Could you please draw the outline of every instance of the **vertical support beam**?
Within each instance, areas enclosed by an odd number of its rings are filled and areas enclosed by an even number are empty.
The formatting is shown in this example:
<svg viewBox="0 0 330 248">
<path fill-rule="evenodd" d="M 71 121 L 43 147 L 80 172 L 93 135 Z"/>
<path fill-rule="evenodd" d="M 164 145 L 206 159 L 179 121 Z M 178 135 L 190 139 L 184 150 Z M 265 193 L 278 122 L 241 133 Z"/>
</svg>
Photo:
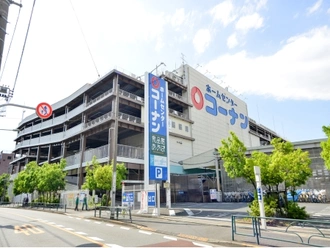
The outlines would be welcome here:
<svg viewBox="0 0 330 248">
<path fill-rule="evenodd" d="M 219 165 L 218 154 L 217 152 L 213 153 L 215 154 L 215 163 L 216 175 L 217 191 L 220 192 L 220 186 L 219 171 Z"/>
<path fill-rule="evenodd" d="M 110 164 L 112 160 L 113 168 L 112 183 L 111 196 L 111 207 L 115 207 L 116 185 L 116 180 L 117 176 L 116 173 L 117 157 L 117 153 L 118 131 L 118 125 L 119 103 L 119 85 L 118 83 L 119 79 L 117 74 L 116 76 L 113 80 L 113 86 L 115 97 L 112 103 L 112 114 L 115 122 L 111 122 L 109 130 L 109 164 Z"/>
<path fill-rule="evenodd" d="M 66 147 L 66 143 L 64 140 L 62 143 L 62 150 L 61 154 L 64 159 L 66 156 L 67 151 Z"/>
<path fill-rule="evenodd" d="M 52 144 L 50 144 L 49 147 L 48 153 L 48 157 L 47 160 L 49 164 L 51 162 L 52 152 Z"/>
<path fill-rule="evenodd" d="M 37 147 L 37 151 L 36 160 L 37 164 L 39 164 L 40 158 L 40 151 L 41 147 L 39 146 Z"/>
<path fill-rule="evenodd" d="M 86 147 L 86 139 L 85 134 L 81 134 L 80 137 L 80 152 L 81 152 L 80 156 L 80 160 L 78 182 L 78 189 L 81 189 L 81 187 L 83 183 L 83 170 L 82 163 L 83 165 L 84 154 Z"/>
</svg>

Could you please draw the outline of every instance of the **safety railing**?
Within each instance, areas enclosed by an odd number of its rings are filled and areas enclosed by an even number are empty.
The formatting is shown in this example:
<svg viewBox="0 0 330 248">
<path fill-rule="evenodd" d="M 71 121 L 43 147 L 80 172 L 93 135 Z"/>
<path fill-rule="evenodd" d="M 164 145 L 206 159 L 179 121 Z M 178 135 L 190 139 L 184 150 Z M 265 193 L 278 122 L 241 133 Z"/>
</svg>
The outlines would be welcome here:
<svg viewBox="0 0 330 248">
<path fill-rule="evenodd" d="M 131 209 L 128 207 L 122 207 L 118 206 L 116 207 L 98 206 L 100 207 L 95 207 L 94 212 L 94 217 L 104 218 L 120 220 L 129 220 L 132 224 L 132 220 Z"/>
<path fill-rule="evenodd" d="M 238 215 L 232 215 L 232 240 L 235 241 L 235 235 L 240 235 L 255 238 L 256 243 L 259 245 L 262 239 L 266 242 L 266 240 L 276 241 L 274 242 L 294 243 L 300 245 L 315 246 L 322 247 L 330 245 L 330 221 L 322 220 L 307 220 L 271 217 L 257 217 Z M 266 227 L 261 226 L 262 219 L 265 219 Z M 260 245 L 266 245 L 264 242 Z"/>
<path fill-rule="evenodd" d="M 66 212 L 66 204 L 56 203 L 48 203 L 36 202 L 33 202 L 29 203 L 23 203 L 22 206 L 23 207 L 39 209 L 46 210 L 50 210 L 55 211 L 53 210 L 60 211 Z"/>
<path fill-rule="evenodd" d="M 66 212 L 66 204 L 56 203 L 52 203 L 34 202 L 28 202 L 30 203 L 22 202 L 0 202 L 0 207 L 16 208 L 21 207 L 26 208 L 30 208 L 46 210 L 53 210 Z"/>
</svg>

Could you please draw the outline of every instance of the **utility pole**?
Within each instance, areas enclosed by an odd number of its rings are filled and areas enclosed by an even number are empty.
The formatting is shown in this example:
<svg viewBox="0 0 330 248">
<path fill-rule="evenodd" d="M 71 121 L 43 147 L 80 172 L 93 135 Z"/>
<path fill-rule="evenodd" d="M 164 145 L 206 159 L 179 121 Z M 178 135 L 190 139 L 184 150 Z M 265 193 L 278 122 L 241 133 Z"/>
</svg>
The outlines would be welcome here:
<svg viewBox="0 0 330 248">
<path fill-rule="evenodd" d="M 8 17 L 8 13 L 10 4 L 14 4 L 20 6 L 18 7 L 22 7 L 22 5 L 10 0 L 0 0 L 0 69 L 2 64 L 3 50 L 5 41 L 5 37 L 7 33 L 6 30 L 7 25 L 8 21 L 7 22 Z"/>
</svg>

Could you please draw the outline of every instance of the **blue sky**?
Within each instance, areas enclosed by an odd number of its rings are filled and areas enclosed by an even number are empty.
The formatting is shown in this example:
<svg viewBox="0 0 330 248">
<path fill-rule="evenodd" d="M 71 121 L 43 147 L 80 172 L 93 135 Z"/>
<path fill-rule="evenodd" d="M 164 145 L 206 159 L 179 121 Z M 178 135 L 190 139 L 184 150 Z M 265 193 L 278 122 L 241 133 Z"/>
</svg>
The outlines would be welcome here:
<svg viewBox="0 0 330 248">
<path fill-rule="evenodd" d="M 330 124 L 330 0 L 313 0 L 289 1 L 285 0 L 195 1 L 190 0 L 176 1 L 131 0 L 123 1 L 96 0 L 92 3 L 86 0 L 49 0 L 36 2 L 33 17 L 20 71 L 11 103 L 21 104 L 33 107 L 44 101 L 52 104 L 69 95 L 86 83 L 92 83 L 115 67 L 141 76 L 146 71 L 151 71 L 163 61 L 166 65 L 158 69 L 171 71 L 184 61 L 238 96 L 248 104 L 249 117 L 275 131 L 281 136 L 291 141 L 298 141 L 323 138 L 322 126 Z M 19 9 L 15 4 L 10 7 L 1 73 L 0 85 L 5 84 L 13 88 L 33 0 L 24 0 L 17 28 L 8 57 L 6 56 L 8 51 Z M 5 117 L 0 117 L 0 129 L 11 129 L 16 128 L 22 117 L 34 112 L 6 106 Z M 13 150 L 16 133 L 7 131 L 0 131 L 0 150 Z"/>
</svg>

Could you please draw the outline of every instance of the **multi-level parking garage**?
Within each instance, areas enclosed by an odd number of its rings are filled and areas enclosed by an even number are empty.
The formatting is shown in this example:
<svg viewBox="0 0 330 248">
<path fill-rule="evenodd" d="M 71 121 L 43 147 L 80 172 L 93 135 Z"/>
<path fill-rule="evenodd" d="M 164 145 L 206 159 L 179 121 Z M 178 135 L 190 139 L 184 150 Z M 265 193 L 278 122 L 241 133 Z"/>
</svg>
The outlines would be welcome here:
<svg viewBox="0 0 330 248">
<path fill-rule="evenodd" d="M 31 161 L 36 161 L 40 165 L 47 161 L 51 163 L 57 162 L 62 158 L 66 159 L 67 165 L 65 169 L 68 173 L 68 182 L 79 187 L 83 184 L 85 166 L 95 155 L 100 163 L 108 163 L 115 158 L 119 162 L 124 162 L 129 171 L 128 180 L 144 180 L 144 82 L 133 75 L 114 70 L 92 84 L 86 84 L 71 95 L 59 101 L 52 105 L 53 113 L 51 117 L 45 120 L 40 119 L 35 113 L 27 117 L 18 126 L 19 132 L 16 139 L 15 158 L 11 165 L 12 178 Z M 214 169 L 205 162 L 211 158 L 205 158 L 199 161 L 199 166 L 190 171 L 179 162 L 220 146 L 220 140 L 227 137 L 230 131 L 234 131 L 247 147 L 258 146 L 268 144 L 272 138 L 279 137 L 276 133 L 260 125 L 248 118 L 246 103 L 188 65 L 183 65 L 175 73 L 166 71 L 160 75 L 168 82 L 168 91 L 170 150 L 170 173 L 174 176 L 193 173 L 196 178 L 200 177 L 201 173 L 214 174 Z M 180 185 L 176 185 L 176 191 L 180 192 Z"/>
</svg>

